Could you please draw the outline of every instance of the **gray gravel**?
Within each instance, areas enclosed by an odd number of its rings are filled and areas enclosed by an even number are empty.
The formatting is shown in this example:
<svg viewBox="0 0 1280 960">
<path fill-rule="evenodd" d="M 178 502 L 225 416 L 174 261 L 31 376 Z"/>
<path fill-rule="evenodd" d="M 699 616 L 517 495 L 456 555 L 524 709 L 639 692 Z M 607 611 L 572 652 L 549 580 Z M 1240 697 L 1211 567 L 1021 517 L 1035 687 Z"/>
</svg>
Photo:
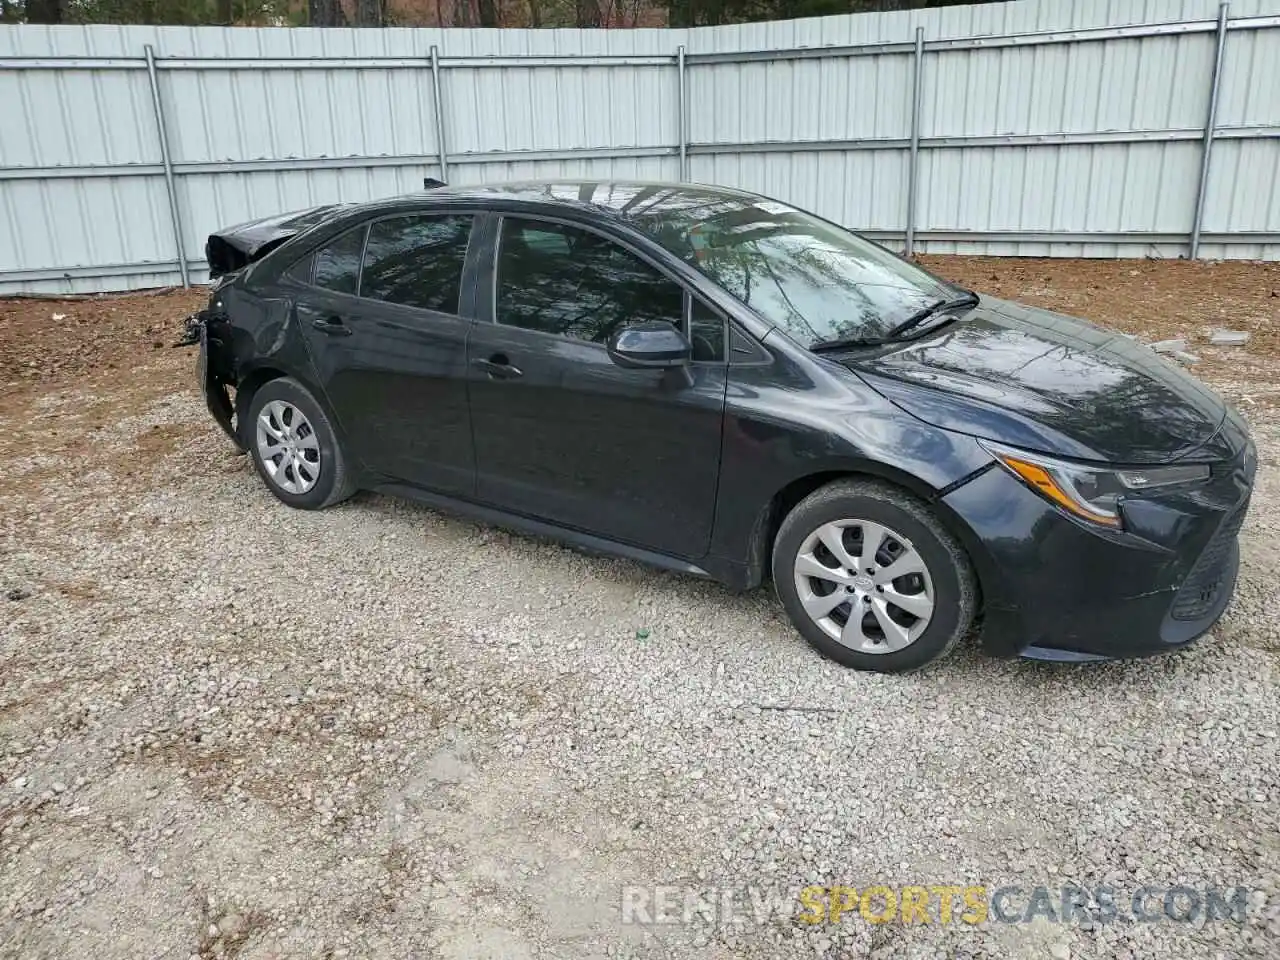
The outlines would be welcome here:
<svg viewBox="0 0 1280 960">
<path fill-rule="evenodd" d="M 60 958 L 217 957 L 895 957 L 1280 957 L 1279 579 L 1280 419 L 1253 414 L 1263 465 L 1245 538 L 1243 580 L 1226 620 L 1193 650 L 1166 658 L 1081 669 L 996 661 L 964 648 L 940 667 L 904 678 L 857 674 L 819 659 L 788 626 L 770 593 L 735 595 L 714 585 L 565 550 L 369 494 L 325 513 L 290 512 L 270 497 L 243 458 L 233 456 L 189 391 L 139 399 L 136 414 L 94 430 L 74 413 L 98 401 L 67 392 L 0 420 L 0 433 L 34 442 L 10 444 L 0 526 L 0 956 Z M 788 915 L 753 923 L 622 924 L 620 906 L 627 888 L 731 889 L 792 898 L 800 886 L 919 883 L 1043 886 L 1245 885 L 1253 889 L 1246 921 L 873 925 L 852 914 L 836 925 L 807 926 Z M 77 453 L 48 453 L 35 439 L 56 427 Z M 80 473 L 73 486 L 60 482 L 72 460 Z"/>
</svg>

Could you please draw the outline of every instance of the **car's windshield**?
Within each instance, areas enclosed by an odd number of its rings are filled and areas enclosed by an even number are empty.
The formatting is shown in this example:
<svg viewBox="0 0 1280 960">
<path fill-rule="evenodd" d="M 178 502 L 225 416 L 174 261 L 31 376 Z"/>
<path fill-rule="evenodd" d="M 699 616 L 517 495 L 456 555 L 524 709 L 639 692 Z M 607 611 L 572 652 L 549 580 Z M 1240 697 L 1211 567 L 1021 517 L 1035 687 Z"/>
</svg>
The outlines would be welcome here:
<svg viewBox="0 0 1280 960">
<path fill-rule="evenodd" d="M 838 340 L 881 337 L 910 316 L 941 299 L 954 297 L 956 292 L 922 270 L 846 230 L 784 204 L 760 197 L 686 190 L 632 212 L 631 221 L 665 247 L 701 271 L 769 321 L 806 346 Z"/>
</svg>

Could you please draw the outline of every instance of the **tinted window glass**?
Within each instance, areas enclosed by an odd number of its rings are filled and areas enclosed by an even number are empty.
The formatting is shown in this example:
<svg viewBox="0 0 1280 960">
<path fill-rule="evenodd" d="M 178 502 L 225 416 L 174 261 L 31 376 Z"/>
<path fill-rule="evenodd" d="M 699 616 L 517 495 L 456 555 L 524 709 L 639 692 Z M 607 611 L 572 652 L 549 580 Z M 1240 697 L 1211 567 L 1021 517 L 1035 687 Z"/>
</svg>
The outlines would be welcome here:
<svg viewBox="0 0 1280 960">
<path fill-rule="evenodd" d="M 499 323 L 603 344 L 618 327 L 641 321 L 664 320 L 683 327 L 683 291 L 679 286 L 617 244 L 598 235 L 571 227 L 504 217 L 498 263 L 497 317 Z"/>
<path fill-rule="evenodd" d="M 720 361 L 724 359 L 725 320 L 693 297 L 690 327 L 690 338 L 692 345 L 692 360 L 697 361 Z"/>
<path fill-rule="evenodd" d="M 312 277 L 312 269 L 314 261 L 314 254 L 309 254 L 291 265 L 285 273 L 285 276 L 293 280 L 303 283 L 311 283 Z"/>
<path fill-rule="evenodd" d="M 521 230 L 521 234 L 525 247 L 530 250 L 550 254 L 561 254 L 566 256 L 570 254 L 568 239 L 564 233 L 558 231 L 539 229 L 533 226 L 524 226 Z"/>
<path fill-rule="evenodd" d="M 318 286 L 341 293 L 356 294 L 358 285 L 361 255 L 363 249 L 365 230 L 363 226 L 345 233 L 315 254 L 314 284 Z"/>
<path fill-rule="evenodd" d="M 471 216 L 429 216 L 413 215 L 376 221 L 370 227 L 360 291 L 361 297 L 426 309 L 457 313 L 463 267 L 472 221 Z"/>
</svg>

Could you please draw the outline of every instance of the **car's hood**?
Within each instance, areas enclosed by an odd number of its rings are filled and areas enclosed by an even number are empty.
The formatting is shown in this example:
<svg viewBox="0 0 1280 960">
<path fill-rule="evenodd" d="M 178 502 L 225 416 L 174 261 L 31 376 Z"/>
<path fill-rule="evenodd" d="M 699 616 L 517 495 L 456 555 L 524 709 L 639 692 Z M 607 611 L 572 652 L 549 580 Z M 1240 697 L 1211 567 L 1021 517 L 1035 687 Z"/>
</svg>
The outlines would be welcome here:
<svg viewBox="0 0 1280 960">
<path fill-rule="evenodd" d="M 1040 451 L 1084 459 L 1136 464 L 1163 462 L 1190 455 L 1219 429 L 1227 407 L 1213 392 L 1173 363 L 1133 340 L 1073 318 L 984 296 L 979 306 L 958 321 L 934 333 L 873 356 L 851 356 L 840 361 L 915 416 L 939 426 Z"/>
<path fill-rule="evenodd" d="M 206 245 L 206 252 L 211 278 L 235 271 L 263 256 L 272 249 L 300 232 L 325 220 L 346 204 L 329 204 L 251 221 L 220 229 L 209 235 Z"/>
</svg>

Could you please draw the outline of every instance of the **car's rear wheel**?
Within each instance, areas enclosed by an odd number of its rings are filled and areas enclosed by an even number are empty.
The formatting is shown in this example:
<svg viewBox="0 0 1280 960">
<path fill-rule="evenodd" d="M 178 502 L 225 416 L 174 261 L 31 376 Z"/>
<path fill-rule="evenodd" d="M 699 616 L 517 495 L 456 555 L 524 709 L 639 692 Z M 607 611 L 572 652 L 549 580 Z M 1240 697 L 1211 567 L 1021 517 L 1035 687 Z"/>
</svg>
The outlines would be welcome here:
<svg viewBox="0 0 1280 960">
<path fill-rule="evenodd" d="M 286 377 L 269 381 L 258 388 L 250 401 L 243 435 L 249 447 L 256 469 L 272 493 L 287 505 L 302 509 L 319 509 L 348 498 L 355 489 L 335 434 L 326 414 L 308 390 L 295 380 Z"/>
<path fill-rule="evenodd" d="M 775 588 L 790 618 L 804 638 L 826 656 L 854 668 L 884 672 L 901 672 L 916 669 L 948 654 L 971 627 L 977 604 L 976 579 L 963 549 L 922 501 L 895 487 L 875 481 L 845 480 L 824 486 L 799 503 L 784 519 L 775 542 L 772 563 Z"/>
</svg>

